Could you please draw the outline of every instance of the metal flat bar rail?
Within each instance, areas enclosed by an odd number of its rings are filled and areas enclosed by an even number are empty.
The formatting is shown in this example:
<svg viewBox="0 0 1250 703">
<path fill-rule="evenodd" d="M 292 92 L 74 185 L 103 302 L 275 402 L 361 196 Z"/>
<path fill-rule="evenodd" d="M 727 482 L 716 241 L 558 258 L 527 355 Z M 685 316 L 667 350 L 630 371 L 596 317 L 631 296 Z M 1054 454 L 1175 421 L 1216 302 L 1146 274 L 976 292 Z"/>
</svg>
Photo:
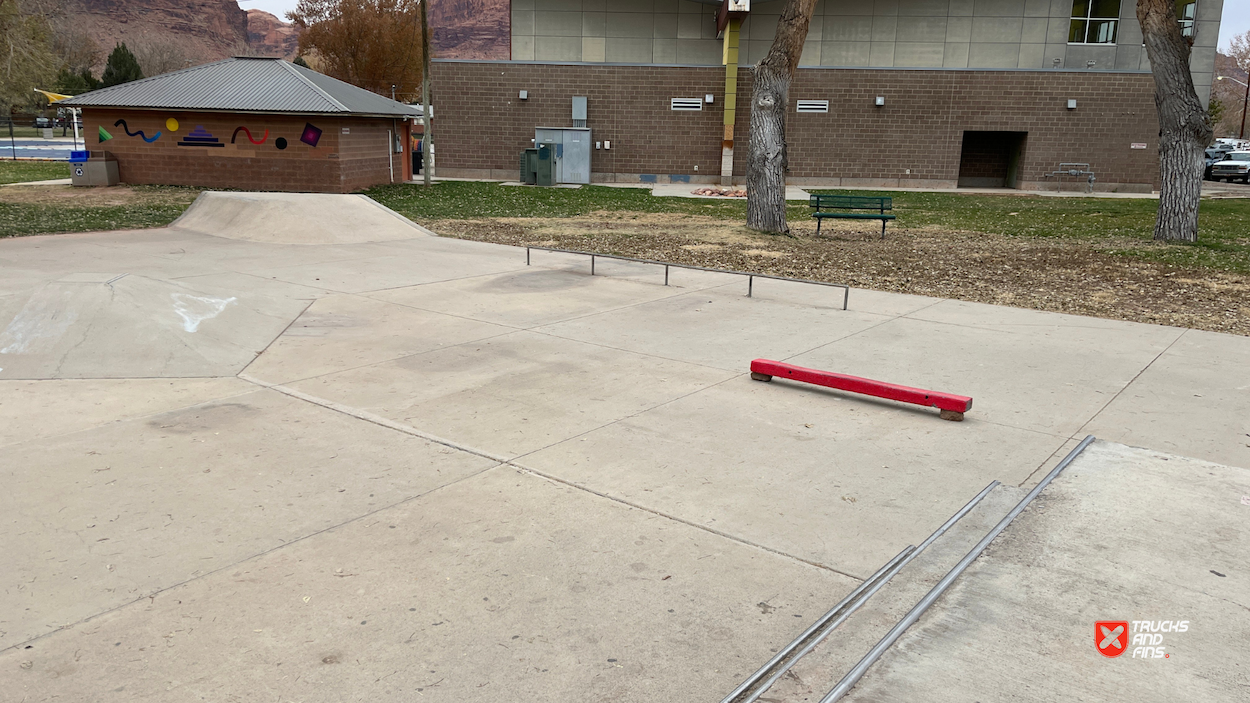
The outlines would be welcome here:
<svg viewBox="0 0 1250 703">
<path fill-rule="evenodd" d="M 774 376 L 855 393 L 877 397 L 929 407 L 936 407 L 941 410 L 943 419 L 958 421 L 963 420 L 963 414 L 971 409 L 973 398 L 949 393 L 914 388 L 850 375 L 807 368 L 767 359 L 756 359 L 751 362 L 750 368 L 753 380 L 771 381 Z"/>
<path fill-rule="evenodd" d="M 847 693 L 879 658 L 949 587 L 988 546 L 1068 465 L 1096 439 L 1093 435 L 1089 435 L 1075 448 L 1024 497 L 1017 505 L 932 588 L 850 672 L 825 696 L 818 703 L 834 703 Z"/>
<path fill-rule="evenodd" d="M 917 547 L 908 547 L 865 581 L 844 599 L 727 696 L 721 703 L 753 703 L 767 691 L 787 672 L 866 602 L 898 573 L 974 508 L 1000 483 L 995 479 Z M 749 690 L 751 694 L 739 699 L 734 699 Z M 794 656 L 789 655 L 801 645 L 801 649 Z M 759 683 L 766 674 L 767 679 Z"/>
<path fill-rule="evenodd" d="M 790 643 L 782 649 L 762 667 L 727 695 L 720 703 L 732 703 L 741 695 L 756 685 L 768 672 L 781 663 L 784 659 L 846 609 L 854 601 L 876 584 L 884 583 L 896 570 L 903 560 L 915 551 L 916 547 L 909 545 L 862 583 Z M 768 686 L 759 686 L 747 700 L 753 700 L 761 693 L 767 690 Z M 800 657 L 795 657 L 780 671 L 784 673 Z"/>
<path fill-rule="evenodd" d="M 595 258 L 604 258 L 652 265 L 663 266 L 665 273 L 665 286 L 669 285 L 669 267 L 708 272 L 744 276 L 748 277 L 748 290 L 747 297 L 753 297 L 753 280 L 757 278 L 815 285 L 843 289 L 842 310 L 848 310 L 849 286 L 845 284 L 840 284 L 766 274 L 703 267 L 622 256 L 581 251 L 531 246 L 526 246 L 526 266 L 531 265 L 531 250 L 546 251 L 548 252 L 589 256 L 591 260 L 591 276 L 595 275 Z"/>
</svg>

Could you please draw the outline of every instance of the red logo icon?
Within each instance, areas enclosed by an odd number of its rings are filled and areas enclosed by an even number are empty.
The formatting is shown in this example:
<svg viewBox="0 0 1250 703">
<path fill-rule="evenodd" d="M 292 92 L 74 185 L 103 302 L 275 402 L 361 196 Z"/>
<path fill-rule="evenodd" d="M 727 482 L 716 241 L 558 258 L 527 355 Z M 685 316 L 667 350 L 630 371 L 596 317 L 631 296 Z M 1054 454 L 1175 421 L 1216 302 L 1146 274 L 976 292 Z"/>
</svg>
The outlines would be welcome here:
<svg viewBox="0 0 1250 703">
<path fill-rule="evenodd" d="M 1095 623 L 1095 644 L 1100 654 L 1110 658 L 1118 657 L 1126 651 L 1129 637 L 1129 623 L 1125 621 L 1100 621 Z"/>
</svg>

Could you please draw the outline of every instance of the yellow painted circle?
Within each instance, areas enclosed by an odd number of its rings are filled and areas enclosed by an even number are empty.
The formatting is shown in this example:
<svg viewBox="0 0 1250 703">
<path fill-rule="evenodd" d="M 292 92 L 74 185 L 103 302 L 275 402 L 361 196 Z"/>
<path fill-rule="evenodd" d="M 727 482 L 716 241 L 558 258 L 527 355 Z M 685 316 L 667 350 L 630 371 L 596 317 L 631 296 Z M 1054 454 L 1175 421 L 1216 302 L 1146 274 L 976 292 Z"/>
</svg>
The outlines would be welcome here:
<svg viewBox="0 0 1250 703">
<path fill-rule="evenodd" d="M 179 128 L 179 124 L 177 120 L 171 117 L 167 119 L 166 123 L 166 127 L 168 131 L 172 132 L 176 132 Z"/>
</svg>

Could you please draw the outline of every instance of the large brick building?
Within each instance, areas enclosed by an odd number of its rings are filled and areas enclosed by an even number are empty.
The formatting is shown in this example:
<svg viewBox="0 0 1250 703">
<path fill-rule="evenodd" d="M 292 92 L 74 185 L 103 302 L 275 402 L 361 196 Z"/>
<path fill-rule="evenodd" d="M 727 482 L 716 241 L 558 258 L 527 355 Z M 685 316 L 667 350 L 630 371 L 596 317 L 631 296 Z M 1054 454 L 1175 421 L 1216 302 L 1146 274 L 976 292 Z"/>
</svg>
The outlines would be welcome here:
<svg viewBox="0 0 1250 703">
<path fill-rule="evenodd" d="M 1087 163 L 1102 190 L 1142 191 L 1157 187 L 1157 127 L 1152 78 L 1135 15 L 1136 0 L 820 0 L 791 92 L 787 132 L 791 183 L 869 187 L 1005 186 L 1026 189 L 1054 188 L 1060 164 Z M 752 70 L 771 45 L 782 0 L 680 0 L 511 0 L 511 61 L 437 61 L 433 69 L 440 176 L 516 179 L 518 152 L 533 145 L 538 127 L 591 129 L 590 182 L 740 182 L 744 179 Z M 1193 45 L 1191 68 L 1200 98 L 1209 96 L 1223 0 L 1177 0 L 1178 16 Z M 584 125 L 573 113 L 574 96 L 586 97 Z"/>
<path fill-rule="evenodd" d="M 280 59 L 234 58 L 86 93 L 57 104 L 82 109 L 88 149 L 95 153 L 107 151 L 116 159 L 122 183 L 184 185 L 272 191 L 349 192 L 377 184 L 412 179 L 409 135 L 419 110 Z"/>
</svg>

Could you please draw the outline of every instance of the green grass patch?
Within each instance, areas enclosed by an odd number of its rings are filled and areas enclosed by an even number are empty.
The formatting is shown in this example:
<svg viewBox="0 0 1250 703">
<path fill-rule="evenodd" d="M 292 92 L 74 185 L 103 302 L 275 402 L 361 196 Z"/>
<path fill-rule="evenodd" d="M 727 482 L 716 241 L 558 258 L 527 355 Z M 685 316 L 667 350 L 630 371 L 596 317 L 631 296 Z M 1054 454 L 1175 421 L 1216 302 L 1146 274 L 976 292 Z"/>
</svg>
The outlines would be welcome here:
<svg viewBox="0 0 1250 703">
<path fill-rule="evenodd" d="M 893 197 L 897 228 L 928 228 L 987 233 L 1013 237 L 1056 237 L 1077 239 L 1118 255 L 1184 266 L 1247 273 L 1250 269 L 1250 199 L 1203 200 L 1200 216 L 1201 228 L 1198 244 L 1159 244 L 1152 242 L 1157 200 L 1141 199 L 822 190 L 816 192 Z M 576 189 L 503 186 L 496 183 L 445 181 L 431 187 L 403 184 L 380 186 L 366 192 L 370 197 L 416 221 L 521 217 L 580 217 L 597 212 L 682 213 L 744 222 L 747 203 L 741 200 L 715 200 L 652 196 L 647 189 L 586 186 Z M 795 222 L 809 219 L 810 211 L 805 203 L 791 203 L 786 215 Z"/>
<path fill-rule="evenodd" d="M 0 160 L 0 184 L 46 180 L 70 178 L 69 163 L 62 161 L 50 161 Z"/>
<path fill-rule="evenodd" d="M 1206 268 L 1243 273 L 1250 273 L 1250 199 L 1208 199 L 1201 202 L 1199 241 L 1195 243 L 1156 244 L 1153 237 L 1158 201 L 1153 199 L 1132 199 L 936 193 L 817 191 L 892 197 L 898 226 L 907 228 L 926 227 L 988 233 L 1014 237 L 1065 237 L 1093 243 L 1106 242 L 1105 252 L 1186 267 Z"/>
<path fill-rule="evenodd" d="M 134 186 L 137 197 L 128 204 L 93 206 L 76 204 L 71 201 L 55 203 L 0 202 L 0 238 L 39 234 L 150 228 L 167 225 L 181 215 L 199 194 L 200 189 L 162 186 Z"/>
<path fill-rule="evenodd" d="M 457 181 L 441 181 L 428 188 L 421 185 L 400 184 L 379 186 L 365 192 L 368 196 L 414 220 L 475 219 L 521 217 L 579 217 L 596 212 L 681 213 L 730 220 L 745 220 L 746 202 L 742 199 L 719 200 L 652 196 L 648 189 L 599 186 L 584 186 L 580 188 L 543 188 L 519 186 L 503 186 L 497 183 Z M 789 207 L 790 216 L 806 216 L 807 207 Z"/>
</svg>

